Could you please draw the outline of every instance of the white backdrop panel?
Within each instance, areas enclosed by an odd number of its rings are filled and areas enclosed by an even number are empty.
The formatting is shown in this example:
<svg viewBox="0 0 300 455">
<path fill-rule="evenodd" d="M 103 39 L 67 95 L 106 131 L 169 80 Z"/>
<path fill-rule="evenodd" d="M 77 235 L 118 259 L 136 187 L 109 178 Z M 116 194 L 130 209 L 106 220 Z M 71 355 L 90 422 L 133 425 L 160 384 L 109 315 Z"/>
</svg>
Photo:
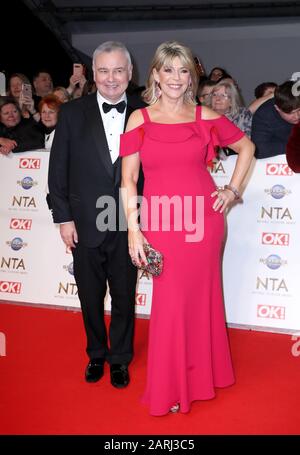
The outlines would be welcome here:
<svg viewBox="0 0 300 455">
<path fill-rule="evenodd" d="M 288 167 L 284 155 L 255 162 L 248 176 L 248 184 L 243 195 L 243 203 L 236 204 L 229 212 L 227 218 L 228 231 L 223 260 L 224 293 L 227 323 L 276 331 L 298 331 L 300 327 L 300 282 L 299 278 L 300 250 L 299 234 L 300 214 L 297 197 L 300 192 L 300 176 L 293 173 Z M 51 214 L 46 205 L 46 187 L 49 153 L 42 150 L 7 156 L 0 155 L 0 299 L 73 308 L 80 308 L 73 272 L 72 255 L 67 252 L 60 238 L 57 226 L 53 224 Z M 152 278 L 140 272 L 136 297 L 136 315 L 148 317 L 151 310 L 152 288 Z M 218 186 L 228 183 L 237 157 L 230 157 L 225 161 L 218 162 L 211 173 Z M 108 294 L 105 304 L 106 311 L 110 311 L 110 299 Z"/>
</svg>

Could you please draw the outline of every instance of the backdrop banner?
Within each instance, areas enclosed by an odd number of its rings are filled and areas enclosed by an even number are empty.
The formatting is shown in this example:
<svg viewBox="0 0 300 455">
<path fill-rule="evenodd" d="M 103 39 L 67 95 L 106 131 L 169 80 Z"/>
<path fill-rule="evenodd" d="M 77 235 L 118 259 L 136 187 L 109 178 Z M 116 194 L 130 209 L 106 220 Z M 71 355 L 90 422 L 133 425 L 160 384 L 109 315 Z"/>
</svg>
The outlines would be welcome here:
<svg viewBox="0 0 300 455">
<path fill-rule="evenodd" d="M 286 163 L 285 156 L 281 155 L 269 159 L 254 161 L 243 196 L 243 202 L 235 204 L 227 215 L 227 233 L 224 250 L 223 267 L 223 278 L 226 318 L 229 324 L 282 332 L 300 331 L 300 282 L 298 274 L 300 269 L 300 245 L 299 239 L 300 212 L 297 197 L 300 192 L 300 176 L 292 172 Z M 46 204 L 47 180 L 49 153 L 42 150 L 20 154 L 0 155 L 0 300 L 66 307 L 72 309 L 80 308 L 73 272 L 72 254 L 68 253 L 60 237 L 58 228 L 52 221 L 52 216 Z M 140 271 L 136 296 L 136 315 L 142 317 L 149 317 L 151 310 L 152 288 L 152 277 Z M 236 156 L 231 156 L 225 161 L 218 161 L 211 173 L 218 187 L 229 182 L 236 160 Z M 110 312 L 110 299 L 108 291 L 104 308 Z"/>
</svg>

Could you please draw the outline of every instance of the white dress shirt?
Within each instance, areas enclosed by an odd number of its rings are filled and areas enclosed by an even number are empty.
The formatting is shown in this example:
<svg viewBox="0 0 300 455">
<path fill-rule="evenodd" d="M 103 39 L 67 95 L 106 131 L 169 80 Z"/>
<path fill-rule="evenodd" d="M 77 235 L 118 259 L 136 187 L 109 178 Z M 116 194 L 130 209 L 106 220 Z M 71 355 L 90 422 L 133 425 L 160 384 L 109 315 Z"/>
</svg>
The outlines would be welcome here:
<svg viewBox="0 0 300 455">
<path fill-rule="evenodd" d="M 119 100 L 113 103 L 105 98 L 97 91 L 97 100 L 102 119 L 106 137 L 109 148 L 112 164 L 116 161 L 119 156 L 120 136 L 124 131 L 126 108 L 123 113 L 119 113 L 116 109 L 111 109 L 108 113 L 104 113 L 102 105 L 105 102 L 109 104 L 116 104 L 119 102 L 124 100 L 127 104 L 127 98 L 125 93 Z M 66 224 L 71 222 L 69 220 L 68 222 L 58 223 L 61 225 Z"/>
<path fill-rule="evenodd" d="M 49 151 L 51 150 L 52 145 L 55 133 L 55 129 L 49 134 L 45 134 L 45 149 Z"/>
<path fill-rule="evenodd" d="M 109 104 L 116 104 L 123 100 L 127 102 L 126 93 L 117 101 L 112 103 L 112 102 L 106 99 L 97 91 L 97 100 L 99 107 L 102 119 L 107 141 L 109 148 L 112 164 L 116 161 L 119 156 L 120 136 L 124 131 L 126 108 L 123 113 L 119 113 L 115 107 L 105 114 L 101 105 L 105 102 Z"/>
</svg>

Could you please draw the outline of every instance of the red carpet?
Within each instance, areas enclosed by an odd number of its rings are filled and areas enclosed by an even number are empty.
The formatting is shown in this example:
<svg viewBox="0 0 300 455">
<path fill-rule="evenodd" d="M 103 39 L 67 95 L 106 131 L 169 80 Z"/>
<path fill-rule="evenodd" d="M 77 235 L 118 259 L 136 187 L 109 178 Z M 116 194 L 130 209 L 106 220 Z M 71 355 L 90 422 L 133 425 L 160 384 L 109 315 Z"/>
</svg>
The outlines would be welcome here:
<svg viewBox="0 0 300 455">
<path fill-rule="evenodd" d="M 55 434 L 157 435 L 246 434 L 300 434 L 299 416 L 300 402 L 300 356 L 293 356 L 291 350 L 294 343 L 291 336 L 231 329 L 229 333 L 237 383 L 228 389 L 218 389 L 216 399 L 204 402 L 195 402 L 189 415 L 172 414 L 162 417 L 151 417 L 139 401 L 145 382 L 148 320 L 136 319 L 135 357 L 130 369 L 131 382 L 128 388 L 123 390 L 114 389 L 109 383 L 109 369 L 106 365 L 105 375 L 99 383 L 87 384 L 84 380 L 84 370 L 87 363 L 84 332 L 80 312 L 27 307 L 1 303 L 0 308 L 0 331 L 6 336 L 6 356 L 0 357 L 0 435 Z"/>
</svg>

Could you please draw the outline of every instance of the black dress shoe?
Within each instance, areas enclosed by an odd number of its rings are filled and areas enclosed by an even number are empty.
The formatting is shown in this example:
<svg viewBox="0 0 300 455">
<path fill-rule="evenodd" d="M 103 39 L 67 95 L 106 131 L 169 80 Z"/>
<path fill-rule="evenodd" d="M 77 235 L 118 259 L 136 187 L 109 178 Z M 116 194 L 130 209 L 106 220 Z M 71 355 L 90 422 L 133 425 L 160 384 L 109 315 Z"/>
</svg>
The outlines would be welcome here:
<svg viewBox="0 0 300 455">
<path fill-rule="evenodd" d="M 110 367 L 111 383 L 114 387 L 118 388 L 122 388 L 126 387 L 129 383 L 130 380 L 127 365 L 117 364 L 111 364 Z"/>
<path fill-rule="evenodd" d="M 85 374 L 85 378 L 87 382 L 96 382 L 100 380 L 103 375 L 104 371 L 104 359 L 100 358 L 94 358 L 96 359 L 91 359 L 86 368 Z"/>
</svg>

